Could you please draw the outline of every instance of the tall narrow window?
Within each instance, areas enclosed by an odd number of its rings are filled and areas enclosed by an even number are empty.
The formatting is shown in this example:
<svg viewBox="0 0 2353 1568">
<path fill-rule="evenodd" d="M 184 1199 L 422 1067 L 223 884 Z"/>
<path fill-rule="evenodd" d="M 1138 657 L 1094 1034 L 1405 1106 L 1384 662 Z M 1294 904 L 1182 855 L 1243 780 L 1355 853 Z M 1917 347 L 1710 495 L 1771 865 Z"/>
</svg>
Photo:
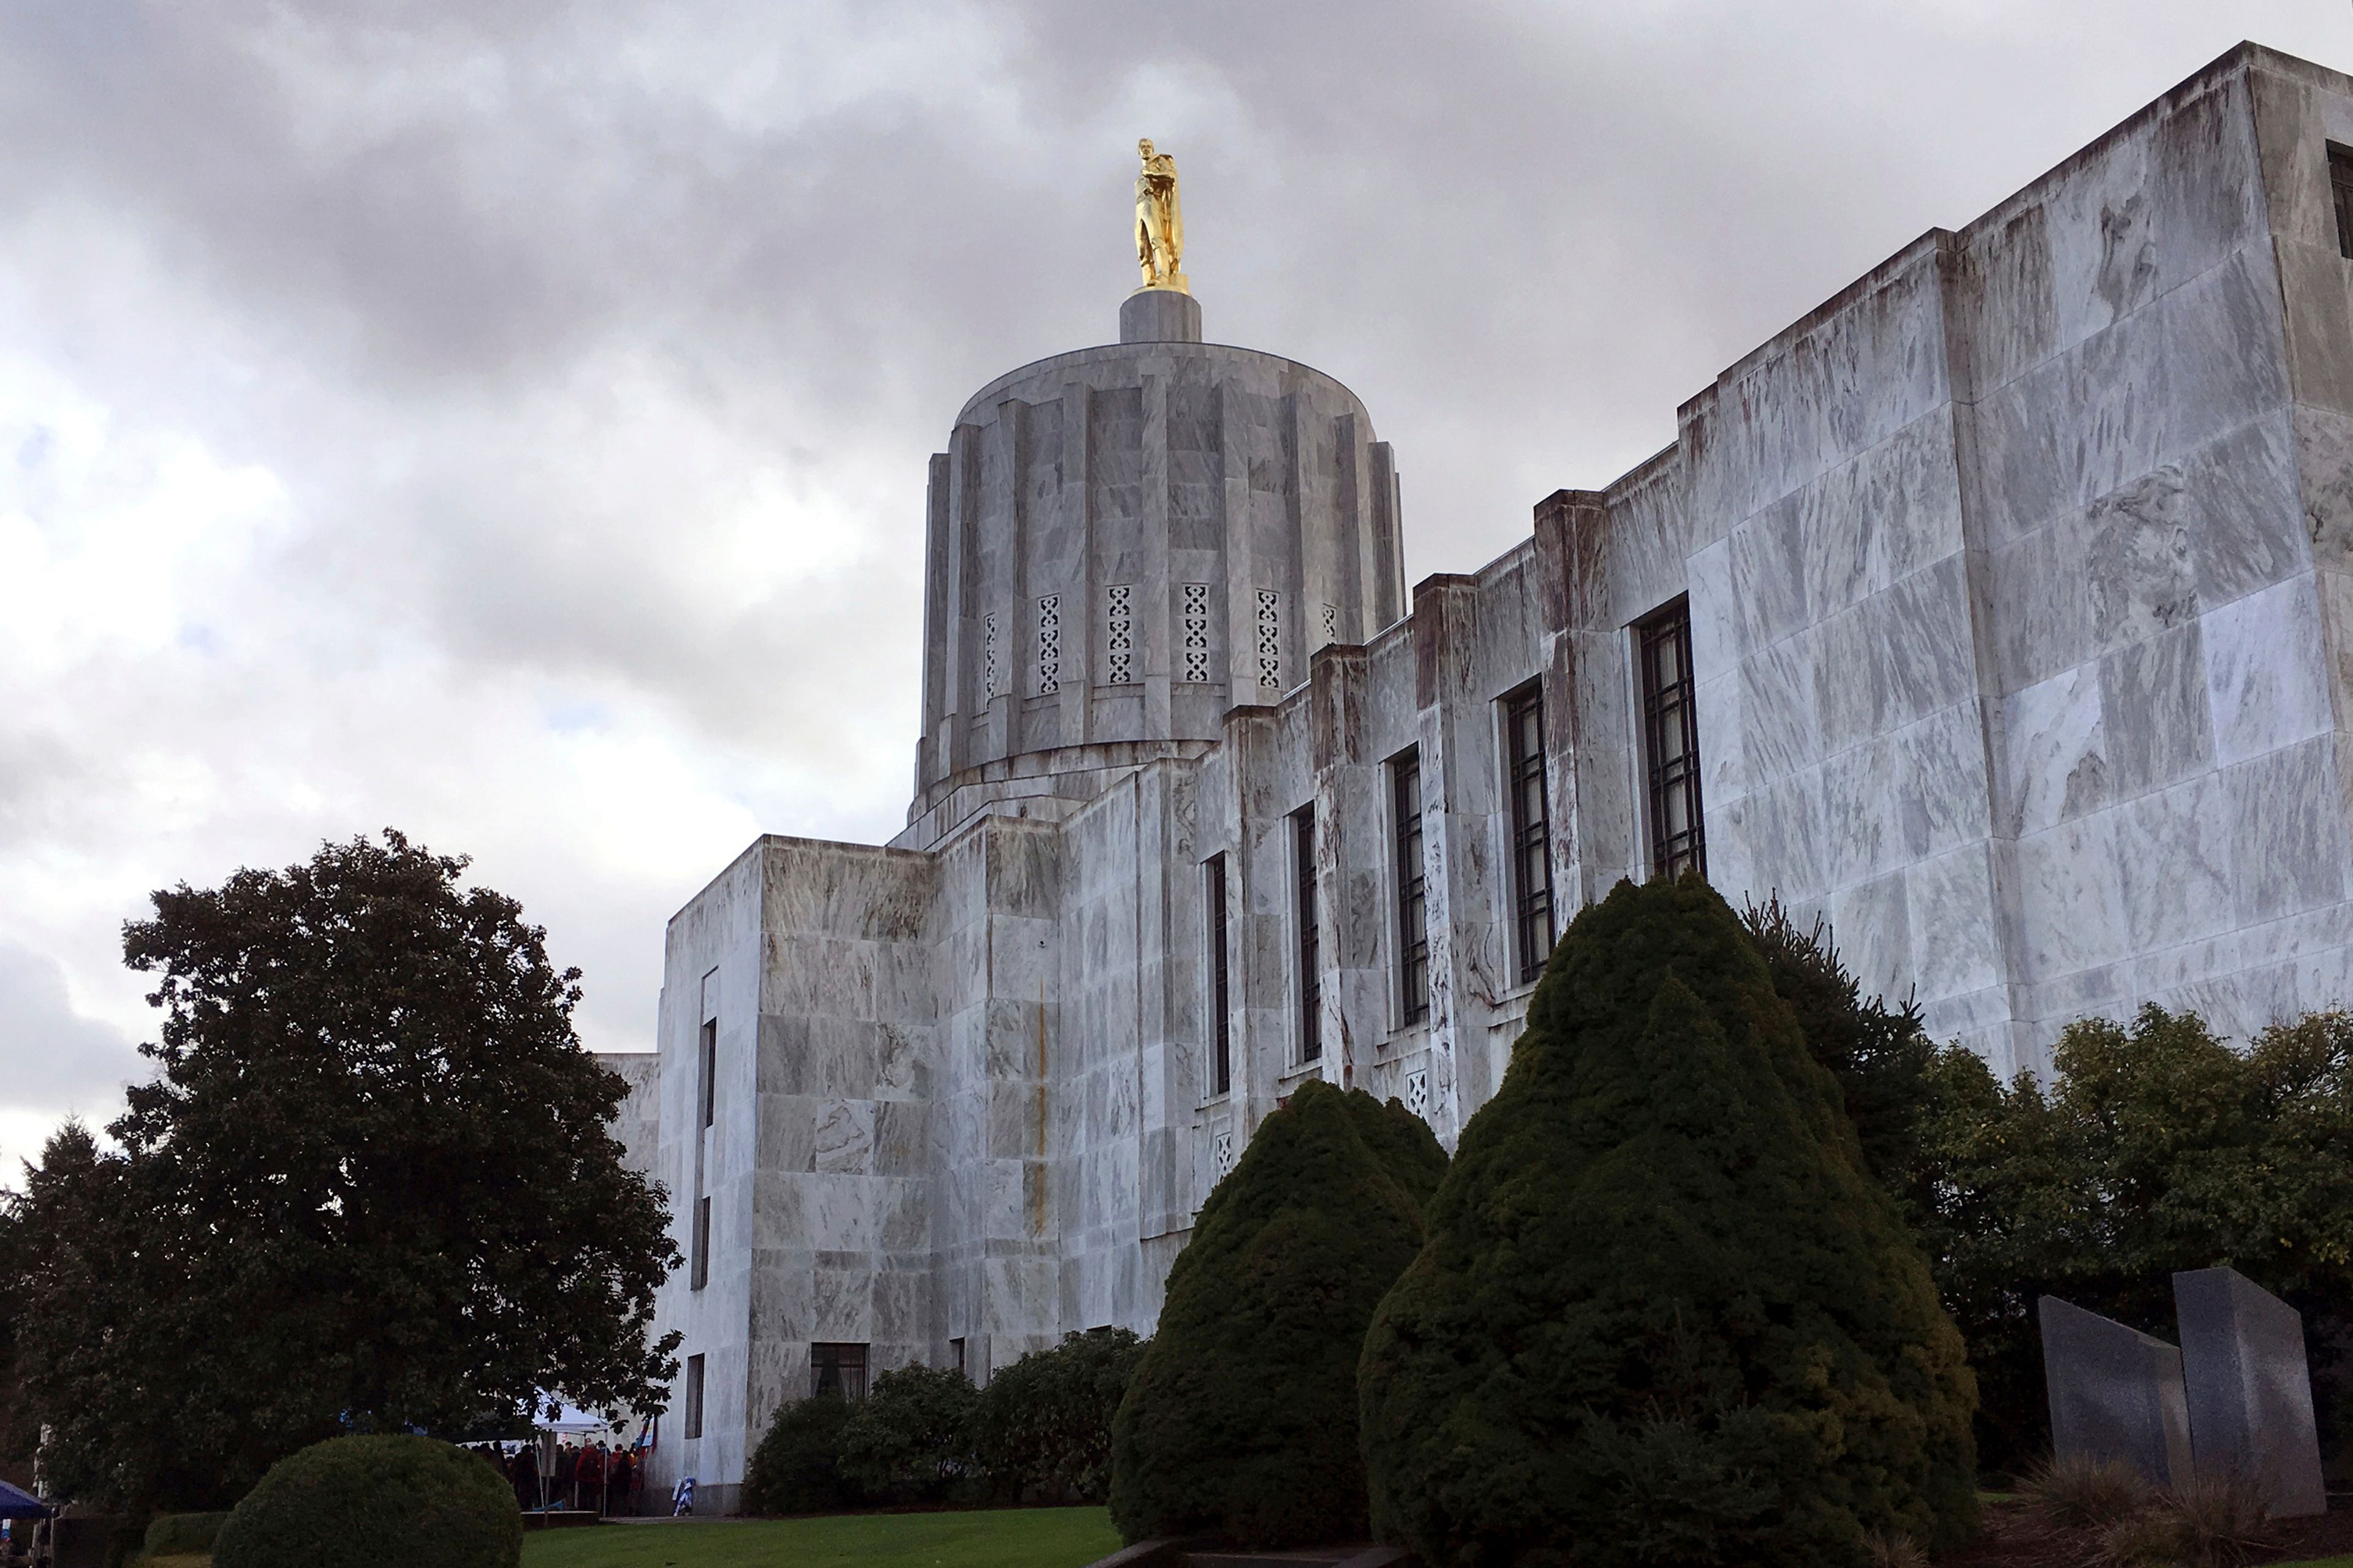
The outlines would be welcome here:
<svg viewBox="0 0 2353 1568">
<path fill-rule="evenodd" d="M 684 1423 L 684 1436 L 689 1439 L 699 1438 L 702 1434 L 704 1400 L 705 1358 L 702 1353 L 687 1358 L 683 1419 Z"/>
<path fill-rule="evenodd" d="M 1688 600 L 1680 600 L 1636 627 L 1643 707 L 1653 875 L 1673 877 L 1689 868 L 1705 876 L 1699 755 Z"/>
<path fill-rule="evenodd" d="M 690 1289 L 700 1290 L 707 1287 L 709 1272 L 712 1198 L 706 1195 L 700 1198 L 695 1205 L 690 1278 Z"/>
<path fill-rule="evenodd" d="M 1323 1047 L 1320 998 L 1320 961 L 1315 868 L 1315 823 L 1314 808 L 1309 805 L 1293 816 L 1295 906 L 1299 984 L 1301 1061 L 1320 1060 Z"/>
<path fill-rule="evenodd" d="M 716 1037 L 716 1018 L 702 1023 L 700 1035 L 701 1127 L 709 1128 L 713 1124 L 715 1118 Z"/>
<path fill-rule="evenodd" d="M 2353 150 L 2332 143 L 2327 146 L 2327 156 L 2341 255 L 2353 259 Z"/>
<path fill-rule="evenodd" d="M 1204 867 L 1207 915 L 1207 937 L 1209 963 L 1209 994 L 1212 1094 L 1224 1095 L 1230 1091 L 1231 1071 L 1227 876 L 1225 857 L 1221 855 L 1210 858 Z"/>
<path fill-rule="evenodd" d="M 811 1347 L 812 1391 L 815 1394 L 832 1394 L 849 1401 L 862 1400 L 867 1391 L 868 1345 L 861 1343 L 813 1343 Z"/>
<path fill-rule="evenodd" d="M 1511 863 L 1518 979 L 1525 984 L 1538 979 L 1553 948 L 1554 924 L 1541 683 L 1533 683 L 1504 700 L 1505 734 L 1512 840 Z"/>
<path fill-rule="evenodd" d="M 1429 964 L 1421 795 L 1417 752 L 1411 752 L 1392 763 L 1398 966 L 1402 1018 L 1409 1025 L 1425 1019 L 1429 1012 Z"/>
</svg>

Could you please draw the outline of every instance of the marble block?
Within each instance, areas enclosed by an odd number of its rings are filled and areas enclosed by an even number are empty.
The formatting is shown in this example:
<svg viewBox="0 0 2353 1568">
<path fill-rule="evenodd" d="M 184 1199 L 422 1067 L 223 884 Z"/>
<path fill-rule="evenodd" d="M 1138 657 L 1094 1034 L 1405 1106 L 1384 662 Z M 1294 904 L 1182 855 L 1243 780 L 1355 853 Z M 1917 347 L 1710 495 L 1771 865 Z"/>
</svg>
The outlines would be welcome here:
<svg viewBox="0 0 2353 1568">
<path fill-rule="evenodd" d="M 2076 1458 L 2123 1462 L 2159 1486 L 2179 1486 L 2193 1478 L 2192 1453 L 2181 1352 L 2174 1346 L 2054 1298 L 2043 1296 L 2038 1305 L 2055 1458 L 2063 1461 Z"/>
<path fill-rule="evenodd" d="M 1198 342 L 1202 341 L 1201 305 L 1188 293 L 1165 288 L 1145 288 L 1135 290 L 1123 302 L 1120 311 L 1121 343 L 1173 342 Z"/>
<path fill-rule="evenodd" d="M 2199 1474 L 2209 1476 L 2236 1472 L 2256 1478 L 2265 1486 L 2274 1518 L 2316 1514 L 2327 1510 L 2301 1316 L 2295 1309 L 2226 1267 L 2173 1275 L 2193 1447 Z"/>
</svg>

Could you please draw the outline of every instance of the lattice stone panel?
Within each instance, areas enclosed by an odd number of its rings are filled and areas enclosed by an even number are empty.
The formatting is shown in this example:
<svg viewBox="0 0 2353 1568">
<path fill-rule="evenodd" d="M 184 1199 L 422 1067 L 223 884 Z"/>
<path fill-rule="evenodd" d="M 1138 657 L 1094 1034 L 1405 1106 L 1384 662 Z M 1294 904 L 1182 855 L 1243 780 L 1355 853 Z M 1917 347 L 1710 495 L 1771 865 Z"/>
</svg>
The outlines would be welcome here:
<svg viewBox="0 0 2353 1568">
<path fill-rule="evenodd" d="M 1188 583 L 1181 585 L 1182 681 L 1188 683 L 1208 683 L 1210 679 L 1209 640 L 1209 584 Z"/>
<path fill-rule="evenodd" d="M 1277 691 L 1281 690 L 1281 630 L 1280 593 L 1262 589 L 1256 592 L 1257 655 L 1259 667 L 1259 684 L 1261 689 Z"/>
<path fill-rule="evenodd" d="M 983 657 L 983 698 L 993 698 L 999 693 L 998 616 L 991 611 L 984 616 Z"/>
<path fill-rule="evenodd" d="M 1039 694 L 1051 694 L 1059 691 L 1060 622 L 1059 613 L 1060 595 L 1047 595 L 1038 600 L 1039 689 Z"/>
<path fill-rule="evenodd" d="M 1215 1179 L 1221 1180 L 1233 1170 L 1235 1160 L 1234 1139 L 1230 1130 L 1213 1134 L 1211 1149 L 1212 1166 Z"/>
<path fill-rule="evenodd" d="M 1323 629 L 1327 641 L 1339 641 L 1339 611 L 1338 606 L 1324 603 L 1321 607 L 1321 617 Z"/>
<path fill-rule="evenodd" d="M 1430 1102 L 1429 1089 L 1429 1073 L 1426 1068 L 1409 1071 L 1405 1075 L 1403 1101 L 1407 1109 L 1418 1117 L 1427 1119 Z"/>
<path fill-rule="evenodd" d="M 1134 679 L 1133 651 L 1133 584 L 1113 584 L 1106 586 L 1105 625 L 1106 683 L 1115 685 L 1131 683 Z"/>
</svg>

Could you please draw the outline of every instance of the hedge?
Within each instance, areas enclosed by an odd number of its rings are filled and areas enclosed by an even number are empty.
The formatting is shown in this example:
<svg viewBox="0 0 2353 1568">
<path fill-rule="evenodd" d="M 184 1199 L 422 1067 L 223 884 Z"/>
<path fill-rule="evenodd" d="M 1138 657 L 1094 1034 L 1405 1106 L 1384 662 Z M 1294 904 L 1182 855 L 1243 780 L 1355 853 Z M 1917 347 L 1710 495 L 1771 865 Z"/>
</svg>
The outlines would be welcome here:
<svg viewBox="0 0 2353 1568">
<path fill-rule="evenodd" d="M 523 1530 L 512 1490 L 480 1458 L 447 1443 L 414 1435 L 341 1436 L 301 1450 L 274 1465 L 222 1523 L 214 1549 L 214 1568 L 518 1568 Z"/>
<path fill-rule="evenodd" d="M 1446 1161 L 1429 1129 L 1395 1101 L 1384 1106 L 1365 1093 L 1311 1080 L 1261 1124 L 1235 1168 L 1210 1195 L 1170 1274 L 1160 1322 L 1113 1419 L 1111 1512 L 1126 1540 L 1212 1531 L 1247 1548 L 1267 1548 L 1363 1538 L 1367 1529 L 1366 1481 L 1357 1445 L 1356 1370 L 1362 1332 L 1375 1305 L 1421 1245 L 1424 1207 Z"/>
</svg>

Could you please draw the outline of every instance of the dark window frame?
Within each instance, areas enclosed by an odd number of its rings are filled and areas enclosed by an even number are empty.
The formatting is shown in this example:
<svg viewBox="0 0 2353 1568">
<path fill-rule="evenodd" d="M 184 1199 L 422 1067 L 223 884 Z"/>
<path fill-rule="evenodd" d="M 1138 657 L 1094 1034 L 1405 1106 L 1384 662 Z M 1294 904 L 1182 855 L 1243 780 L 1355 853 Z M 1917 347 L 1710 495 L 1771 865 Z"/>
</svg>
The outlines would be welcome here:
<svg viewBox="0 0 2353 1568">
<path fill-rule="evenodd" d="M 871 1346 L 866 1343 L 839 1342 L 813 1342 L 810 1347 L 811 1391 L 813 1396 L 831 1390 L 853 1404 L 867 1396 Z"/>
<path fill-rule="evenodd" d="M 1207 934 L 1208 948 L 1212 1096 L 1225 1096 L 1231 1090 L 1230 956 L 1229 930 L 1229 899 L 1226 856 L 1221 853 L 1204 862 Z"/>
<path fill-rule="evenodd" d="M 1427 915 L 1426 855 L 1418 749 L 1410 749 L 1390 763 L 1395 871 L 1398 990 L 1401 1020 L 1409 1026 L 1427 1020 L 1430 1011 L 1430 954 Z"/>
<path fill-rule="evenodd" d="M 1652 876 L 1672 878 L 1690 868 L 1706 877 L 1703 790 L 1688 596 L 1676 599 L 1635 625 Z"/>
<path fill-rule="evenodd" d="M 2353 259 L 2353 148 L 2329 142 L 2326 150 L 2341 256 Z"/>
<path fill-rule="evenodd" d="M 1538 679 L 1508 694 L 1502 700 L 1511 839 L 1510 862 L 1517 979 L 1523 984 L 1539 979 L 1556 942 L 1542 682 Z"/>
<path fill-rule="evenodd" d="M 704 1020 L 700 1028 L 701 1127 L 706 1130 L 715 1124 L 716 1035 L 717 1021 L 715 1017 Z"/>
<path fill-rule="evenodd" d="M 1320 1061 L 1323 1052 L 1320 973 L 1320 940 L 1315 866 L 1315 810 L 1312 804 L 1293 814 L 1294 904 L 1299 977 L 1300 1064 Z"/>
<path fill-rule="evenodd" d="M 712 1198 L 707 1194 L 697 1198 L 694 1213 L 690 1289 L 700 1291 L 707 1287 L 709 1277 Z"/>
<path fill-rule="evenodd" d="M 705 1356 L 700 1352 L 688 1357 L 686 1363 L 683 1420 L 683 1436 L 687 1439 L 698 1439 L 702 1436 L 705 1383 Z"/>
</svg>

